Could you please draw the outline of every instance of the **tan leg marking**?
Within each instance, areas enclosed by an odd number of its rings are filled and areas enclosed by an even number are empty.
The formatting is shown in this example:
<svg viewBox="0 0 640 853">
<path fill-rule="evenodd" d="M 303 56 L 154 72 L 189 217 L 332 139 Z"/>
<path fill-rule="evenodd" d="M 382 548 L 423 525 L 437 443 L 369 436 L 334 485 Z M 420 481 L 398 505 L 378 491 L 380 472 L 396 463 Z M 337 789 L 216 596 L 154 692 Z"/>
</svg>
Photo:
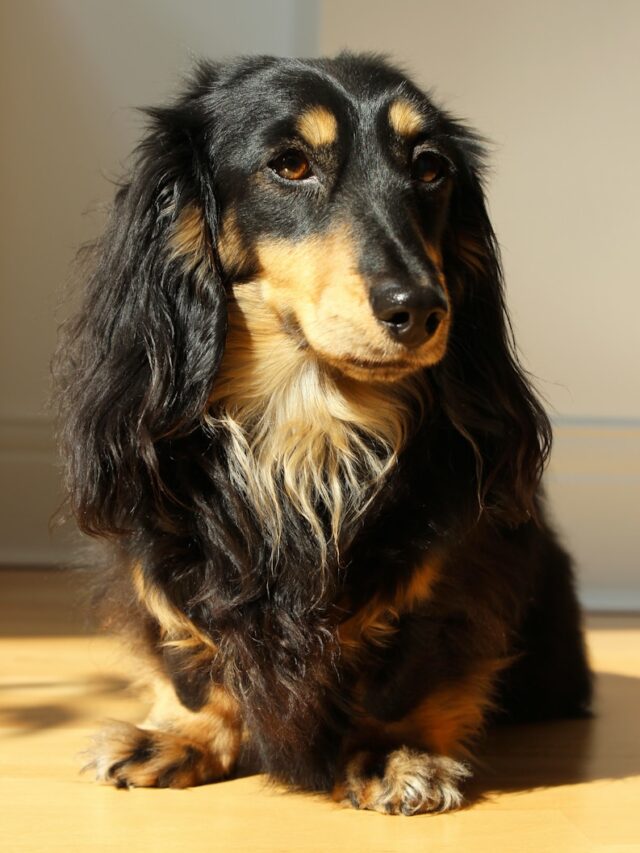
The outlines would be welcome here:
<svg viewBox="0 0 640 853">
<path fill-rule="evenodd" d="M 237 758 L 242 737 L 242 724 L 237 704 L 222 688 L 213 687 L 208 704 L 197 712 L 192 712 L 181 705 L 168 681 L 157 677 L 154 683 L 156 701 L 147 719 L 138 727 L 127 723 L 114 721 L 107 724 L 97 735 L 89 752 L 90 760 L 85 769 L 94 769 L 97 781 L 112 783 L 117 787 L 170 787 L 183 788 L 218 780 L 229 774 Z"/>
<path fill-rule="evenodd" d="M 344 653 L 355 656 L 364 644 L 383 645 L 391 639 L 397 628 L 397 623 L 400 615 L 414 610 L 416 606 L 430 597 L 434 585 L 439 575 L 442 561 L 436 557 L 432 557 L 414 569 L 410 577 L 398 585 L 391 596 L 374 596 L 372 600 L 342 623 L 338 629 L 338 639 Z"/>
<path fill-rule="evenodd" d="M 378 735 L 399 743 L 407 743 L 427 748 L 439 754 L 464 756 L 468 755 L 467 743 L 474 738 L 482 728 L 485 713 L 492 705 L 492 694 L 496 676 L 511 661 L 501 658 L 480 662 L 472 673 L 452 684 L 441 687 L 430 694 L 400 721 L 382 724 L 372 721 Z"/>
<path fill-rule="evenodd" d="M 189 649 L 196 653 L 200 649 L 204 657 L 209 657 L 215 652 L 216 648 L 211 638 L 198 630 L 191 620 L 168 600 L 162 589 L 146 579 L 142 568 L 139 564 L 135 564 L 132 569 L 132 579 L 134 590 L 141 604 L 157 622 L 160 629 L 164 645 L 185 649 Z"/>
</svg>

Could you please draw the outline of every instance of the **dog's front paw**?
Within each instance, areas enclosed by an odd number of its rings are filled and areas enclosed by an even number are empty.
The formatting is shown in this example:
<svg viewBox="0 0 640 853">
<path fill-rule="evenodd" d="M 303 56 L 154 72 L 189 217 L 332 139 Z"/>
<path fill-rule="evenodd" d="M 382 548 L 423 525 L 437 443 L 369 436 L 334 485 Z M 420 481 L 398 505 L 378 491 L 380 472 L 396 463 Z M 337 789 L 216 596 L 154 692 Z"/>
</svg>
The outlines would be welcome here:
<svg viewBox="0 0 640 853">
<path fill-rule="evenodd" d="M 127 723 L 114 721 L 106 725 L 94 738 L 92 747 L 88 752 L 89 761 L 83 769 L 95 771 L 97 781 L 110 783 L 119 788 L 146 787 L 162 787 L 183 788 L 201 784 L 219 779 L 224 773 L 215 755 L 203 745 L 171 732 L 141 729 Z"/>
<path fill-rule="evenodd" d="M 411 815 L 428 812 L 440 812 L 460 807 L 463 798 L 458 785 L 471 775 L 469 767 L 465 764 L 448 757 L 402 747 L 380 756 L 366 750 L 355 754 L 345 766 L 344 780 L 334 788 L 333 799 L 350 804 L 355 808 L 375 810 L 383 813 Z"/>
</svg>

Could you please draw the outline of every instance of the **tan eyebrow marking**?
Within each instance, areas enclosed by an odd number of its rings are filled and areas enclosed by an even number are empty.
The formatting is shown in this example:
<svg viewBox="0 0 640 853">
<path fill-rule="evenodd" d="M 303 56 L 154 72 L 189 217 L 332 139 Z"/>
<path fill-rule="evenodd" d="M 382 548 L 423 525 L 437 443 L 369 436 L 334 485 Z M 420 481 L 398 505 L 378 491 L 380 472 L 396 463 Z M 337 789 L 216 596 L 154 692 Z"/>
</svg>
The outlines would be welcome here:
<svg viewBox="0 0 640 853">
<path fill-rule="evenodd" d="M 403 99 L 398 99 L 390 104 L 388 116 L 389 122 L 392 128 L 401 136 L 412 136 L 424 128 L 424 119 L 418 110 L 410 101 Z"/>
<path fill-rule="evenodd" d="M 331 144 L 336 141 L 338 128 L 336 117 L 330 110 L 322 106 L 314 106 L 303 113 L 298 119 L 296 127 L 299 133 L 307 143 L 313 147 L 318 147 Z"/>
</svg>

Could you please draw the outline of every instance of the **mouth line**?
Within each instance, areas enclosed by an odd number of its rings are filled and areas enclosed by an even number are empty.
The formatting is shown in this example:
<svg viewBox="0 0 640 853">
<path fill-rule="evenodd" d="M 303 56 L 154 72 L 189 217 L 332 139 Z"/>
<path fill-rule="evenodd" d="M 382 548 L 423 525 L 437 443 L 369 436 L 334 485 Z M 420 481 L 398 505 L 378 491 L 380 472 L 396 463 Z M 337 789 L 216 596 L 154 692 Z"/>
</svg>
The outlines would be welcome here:
<svg viewBox="0 0 640 853">
<path fill-rule="evenodd" d="M 398 369 L 406 369 L 412 367 L 410 362 L 403 360 L 388 360 L 380 361 L 364 359 L 353 357 L 346 357 L 339 360 L 364 369 L 371 370 Z"/>
</svg>

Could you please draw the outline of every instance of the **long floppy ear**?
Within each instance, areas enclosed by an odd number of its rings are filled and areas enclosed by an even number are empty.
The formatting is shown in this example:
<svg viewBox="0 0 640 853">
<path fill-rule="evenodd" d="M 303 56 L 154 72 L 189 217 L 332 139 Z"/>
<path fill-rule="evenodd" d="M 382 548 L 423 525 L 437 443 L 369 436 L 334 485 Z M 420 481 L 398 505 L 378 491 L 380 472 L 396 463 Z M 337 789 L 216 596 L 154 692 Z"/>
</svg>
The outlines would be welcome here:
<svg viewBox="0 0 640 853">
<path fill-rule="evenodd" d="M 171 108 L 146 111 L 150 119 L 149 129 L 138 150 L 131 181 L 119 190 L 104 236 L 92 247 L 87 285 L 81 310 L 63 328 L 56 360 L 62 441 L 71 506 L 82 530 L 93 535 L 117 534 L 130 530 L 141 505 L 149 494 L 167 495 L 158 455 L 162 444 L 192 432 L 201 421 L 223 349 L 226 327 L 226 303 L 212 243 L 216 228 L 216 211 L 208 162 L 205 157 L 201 111 L 194 96 Z"/>
<path fill-rule="evenodd" d="M 478 498 L 482 509 L 515 525 L 530 516 L 536 517 L 536 494 L 551 444 L 551 426 L 518 359 L 504 297 L 502 270 L 496 238 L 487 213 L 481 178 L 483 151 L 479 139 L 458 125 L 453 131 L 463 152 L 451 201 L 450 214 L 444 249 L 447 277 L 451 282 L 454 305 L 454 319 L 447 357 L 435 371 L 443 406 L 452 424 L 472 445 L 476 459 Z"/>
</svg>

